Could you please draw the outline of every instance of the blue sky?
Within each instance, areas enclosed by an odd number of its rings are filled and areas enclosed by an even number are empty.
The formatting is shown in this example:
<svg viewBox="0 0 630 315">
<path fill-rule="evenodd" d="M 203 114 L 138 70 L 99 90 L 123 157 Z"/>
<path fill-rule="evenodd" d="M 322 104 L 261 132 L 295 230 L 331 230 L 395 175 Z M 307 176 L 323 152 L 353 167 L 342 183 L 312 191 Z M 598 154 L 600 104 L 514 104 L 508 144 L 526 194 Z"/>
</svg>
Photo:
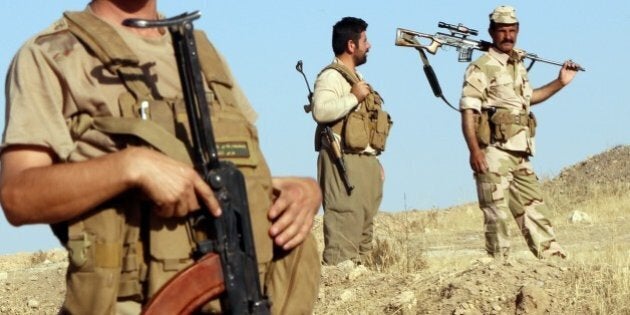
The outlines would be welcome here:
<svg viewBox="0 0 630 315">
<path fill-rule="evenodd" d="M 630 143 L 630 105 L 627 100 L 629 64 L 625 59 L 630 48 L 627 32 L 630 28 L 630 3 L 618 0 L 596 3 L 589 1 L 519 1 L 506 2 L 441 0 L 437 1 L 344 1 L 198 1 L 161 1 L 158 8 L 168 17 L 185 11 L 200 10 L 203 15 L 194 27 L 204 30 L 228 61 L 237 79 L 259 114 L 258 126 L 263 150 L 274 175 L 316 176 L 316 154 L 313 150 L 314 121 L 303 112 L 307 91 L 302 78 L 295 70 L 296 60 L 303 59 L 305 72 L 312 85 L 319 70 L 333 59 L 330 41 L 332 24 L 344 16 L 361 17 L 369 23 L 368 38 L 372 45 L 367 64 L 359 68 L 368 82 L 380 92 L 394 121 L 387 149 L 380 159 L 387 170 L 382 211 L 441 208 L 477 200 L 474 185 L 468 162 L 468 153 L 461 135 L 459 115 L 434 97 L 423 74 L 420 60 L 415 49 L 394 46 L 395 30 L 399 27 L 432 34 L 444 30 L 437 27 L 439 21 L 455 24 L 462 23 L 479 31 L 477 38 L 487 40 L 488 13 L 499 4 L 513 5 L 521 22 L 521 30 L 517 46 L 545 58 L 560 61 L 571 58 L 586 68 L 572 83 L 547 102 L 534 107 L 539 123 L 537 142 L 538 152 L 532 161 L 540 177 L 553 177 L 564 168 L 617 145 Z M 0 24 L 4 30 L 0 55 L 0 71 L 5 72 L 12 57 L 24 41 L 55 21 L 64 10 L 82 10 L 88 1 L 71 0 L 59 1 L 34 0 L 30 1 L 3 1 L 0 5 Z M 45 225 L 13 228 L 0 215 L 0 254 L 51 248 L 59 245 Z M 458 101 L 465 63 L 458 63 L 456 49 L 450 48 L 429 56 L 447 98 L 454 104 Z M 530 73 L 530 79 L 536 88 L 557 77 L 558 67 L 537 62 Z"/>
</svg>

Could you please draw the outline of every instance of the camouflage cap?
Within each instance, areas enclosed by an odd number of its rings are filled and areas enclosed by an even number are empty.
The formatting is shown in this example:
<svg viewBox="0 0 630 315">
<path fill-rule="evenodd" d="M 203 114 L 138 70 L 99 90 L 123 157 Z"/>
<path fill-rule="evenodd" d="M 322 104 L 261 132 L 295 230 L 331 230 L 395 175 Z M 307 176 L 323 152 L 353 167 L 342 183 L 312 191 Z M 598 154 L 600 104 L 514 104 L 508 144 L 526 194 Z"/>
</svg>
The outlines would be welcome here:
<svg viewBox="0 0 630 315">
<path fill-rule="evenodd" d="M 489 15 L 490 21 L 497 23 L 504 24 L 514 24 L 518 22 L 515 11 L 517 11 L 513 7 L 509 6 L 502 5 L 495 8 L 491 14 Z"/>
</svg>

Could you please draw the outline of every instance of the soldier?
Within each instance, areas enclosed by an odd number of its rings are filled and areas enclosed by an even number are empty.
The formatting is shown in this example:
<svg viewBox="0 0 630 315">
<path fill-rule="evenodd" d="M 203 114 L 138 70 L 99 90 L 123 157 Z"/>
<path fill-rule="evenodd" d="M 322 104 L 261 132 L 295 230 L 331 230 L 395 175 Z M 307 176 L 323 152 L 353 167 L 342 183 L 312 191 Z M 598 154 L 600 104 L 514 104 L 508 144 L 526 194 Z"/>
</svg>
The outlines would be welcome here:
<svg viewBox="0 0 630 315">
<path fill-rule="evenodd" d="M 523 62 L 522 52 L 514 48 L 520 27 L 513 7 L 499 6 L 489 16 L 490 21 L 489 32 L 494 43 L 488 52 L 470 64 L 466 71 L 460 106 L 462 114 L 462 130 L 470 152 L 470 164 L 476 180 L 480 208 L 484 214 L 484 224 L 487 253 L 495 257 L 506 257 L 510 248 L 508 226 L 509 212 L 513 216 L 531 251 L 539 258 L 554 256 L 565 258 L 566 254 L 558 243 L 551 223 L 547 217 L 547 207 L 543 201 L 539 182 L 528 159 L 536 153 L 534 141 L 536 122 L 529 106 L 543 102 L 572 81 L 579 66 L 570 60 L 564 63 L 557 78 L 540 88 L 532 89 Z"/>
<path fill-rule="evenodd" d="M 147 109 L 151 120 L 176 140 L 189 143 L 186 132 L 177 129 L 187 125 L 182 91 L 170 35 L 165 29 L 139 29 L 123 26 L 122 21 L 128 18 L 157 19 L 157 0 L 92 0 L 84 12 L 67 12 L 61 19 L 26 43 L 17 54 L 7 76 L 7 120 L 1 151 L 0 191 L 3 210 L 9 222 L 14 225 L 42 223 L 51 224 L 55 233 L 68 251 L 67 290 L 62 313 L 85 314 L 139 313 L 142 305 L 173 275 L 193 262 L 191 255 L 194 244 L 188 235 L 186 215 L 204 205 L 217 217 L 221 211 L 211 189 L 190 165 L 152 149 L 147 143 L 159 148 L 161 139 L 145 142 L 142 134 L 120 135 L 114 130 L 124 121 L 141 120 L 140 110 Z M 272 313 L 295 314 L 311 313 L 317 296 L 320 266 L 315 243 L 310 231 L 322 196 L 314 179 L 292 177 L 272 178 L 259 147 L 249 103 L 233 78 L 226 63 L 204 36 L 202 41 L 209 48 L 199 53 L 212 112 L 216 141 L 245 143 L 247 154 L 232 159 L 245 175 L 261 282 L 264 293 L 272 299 Z M 103 123 L 107 117 L 114 121 L 107 127 Z"/>
<path fill-rule="evenodd" d="M 313 118 L 318 124 L 316 135 L 316 148 L 319 152 L 318 163 L 318 178 L 324 197 L 324 240 L 323 263 L 334 265 L 346 260 L 351 260 L 357 263 L 364 261 L 372 249 L 373 229 L 373 218 L 376 214 L 382 199 L 384 172 L 378 158 L 385 147 L 385 141 L 391 125 L 391 121 L 388 114 L 382 110 L 382 99 L 355 69 L 367 61 L 367 55 L 371 46 L 366 35 L 367 23 L 361 19 L 352 17 L 345 17 L 334 25 L 332 35 L 332 45 L 335 57 L 332 63 L 324 68 L 319 74 L 315 84 L 313 99 Z M 347 183 L 336 167 L 332 155 L 331 144 L 323 139 L 321 131 L 325 125 L 331 127 L 335 138 L 339 141 L 348 177 Z M 347 186 L 349 181 L 354 187 L 351 191 Z"/>
</svg>

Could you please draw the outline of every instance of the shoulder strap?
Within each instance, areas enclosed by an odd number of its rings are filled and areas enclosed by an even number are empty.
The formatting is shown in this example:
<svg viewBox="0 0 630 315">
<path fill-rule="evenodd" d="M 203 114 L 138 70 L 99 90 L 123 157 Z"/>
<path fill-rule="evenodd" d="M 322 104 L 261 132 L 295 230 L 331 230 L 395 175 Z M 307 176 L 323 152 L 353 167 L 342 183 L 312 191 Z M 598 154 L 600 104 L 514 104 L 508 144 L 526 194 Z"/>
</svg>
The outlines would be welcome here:
<svg viewBox="0 0 630 315">
<path fill-rule="evenodd" d="M 152 95 L 145 81 L 138 78 L 143 78 L 137 57 L 113 28 L 105 22 L 84 11 L 85 12 L 65 12 L 64 16 L 69 20 L 68 26 L 70 31 L 80 39 L 88 48 L 92 50 L 110 72 L 119 76 L 129 91 L 134 94 L 137 100 L 152 100 Z M 85 127 L 90 126 L 96 129 L 109 134 L 125 134 L 137 136 L 164 153 L 185 163 L 191 163 L 184 144 L 174 136 L 153 122 L 121 117 L 79 117 L 87 120 L 77 124 Z M 93 37 L 92 34 L 99 34 Z"/>
<path fill-rule="evenodd" d="M 143 80 L 137 80 L 142 77 L 142 70 L 139 66 L 139 59 L 110 25 L 86 11 L 80 12 L 64 12 L 64 16 L 68 21 L 68 29 L 76 36 L 90 49 L 94 52 L 97 57 L 112 74 L 117 74 L 131 93 L 139 100 L 148 100 L 152 99 L 151 90 Z M 99 34 L 95 37 L 91 34 Z"/>
<path fill-rule="evenodd" d="M 337 71 L 352 85 L 360 81 L 356 74 L 351 72 L 347 67 L 342 64 L 337 62 L 333 62 L 322 70 L 322 72 L 328 69 L 332 69 Z"/>
<path fill-rule="evenodd" d="M 105 22 L 97 18 L 91 13 L 84 11 L 78 12 L 64 12 L 64 17 L 69 21 L 68 26 L 69 30 L 90 48 L 103 63 L 111 73 L 116 74 L 116 69 L 123 65 L 138 65 L 139 61 L 135 54 L 131 51 L 123 40 L 111 26 Z M 91 34 L 99 34 L 96 37 Z"/>
</svg>

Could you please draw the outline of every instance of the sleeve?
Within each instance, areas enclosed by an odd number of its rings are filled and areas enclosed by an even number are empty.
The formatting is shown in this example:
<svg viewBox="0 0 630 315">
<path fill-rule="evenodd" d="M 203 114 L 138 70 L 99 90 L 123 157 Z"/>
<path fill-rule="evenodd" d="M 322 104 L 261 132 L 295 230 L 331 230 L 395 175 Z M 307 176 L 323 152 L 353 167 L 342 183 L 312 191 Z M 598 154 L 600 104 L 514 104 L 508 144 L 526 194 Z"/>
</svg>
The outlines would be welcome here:
<svg viewBox="0 0 630 315">
<path fill-rule="evenodd" d="M 459 106 L 461 110 L 471 109 L 480 112 L 485 95 L 485 91 L 487 86 L 487 80 L 486 76 L 478 67 L 471 63 L 466 70 L 464 78 L 464 82 L 461 96 Z"/>
<path fill-rule="evenodd" d="M 339 72 L 333 69 L 327 69 L 320 74 L 317 79 L 315 85 L 313 99 L 313 107 L 312 112 L 314 120 L 320 123 L 326 123 L 334 121 L 347 115 L 352 109 L 358 105 L 358 101 L 355 95 L 348 91 L 344 91 L 343 87 L 348 85 L 347 81 L 343 77 Z"/>
<path fill-rule="evenodd" d="M 239 108 L 242 112 L 248 122 L 254 125 L 258 117 L 257 113 L 252 106 L 250 102 L 234 76 L 224 56 L 218 53 L 221 60 L 225 66 L 226 71 L 229 78 L 233 83 L 233 94 Z"/>
<path fill-rule="evenodd" d="M 12 145 L 33 145 L 48 148 L 55 152 L 59 158 L 64 159 L 70 154 L 74 145 L 63 115 L 63 84 L 59 71 L 55 70 L 54 62 L 43 53 L 38 45 L 31 41 L 21 48 L 13 60 L 6 77 L 5 90 L 6 105 L 5 110 L 5 127 L 2 144 L 0 146 L 0 151 Z"/>
</svg>

